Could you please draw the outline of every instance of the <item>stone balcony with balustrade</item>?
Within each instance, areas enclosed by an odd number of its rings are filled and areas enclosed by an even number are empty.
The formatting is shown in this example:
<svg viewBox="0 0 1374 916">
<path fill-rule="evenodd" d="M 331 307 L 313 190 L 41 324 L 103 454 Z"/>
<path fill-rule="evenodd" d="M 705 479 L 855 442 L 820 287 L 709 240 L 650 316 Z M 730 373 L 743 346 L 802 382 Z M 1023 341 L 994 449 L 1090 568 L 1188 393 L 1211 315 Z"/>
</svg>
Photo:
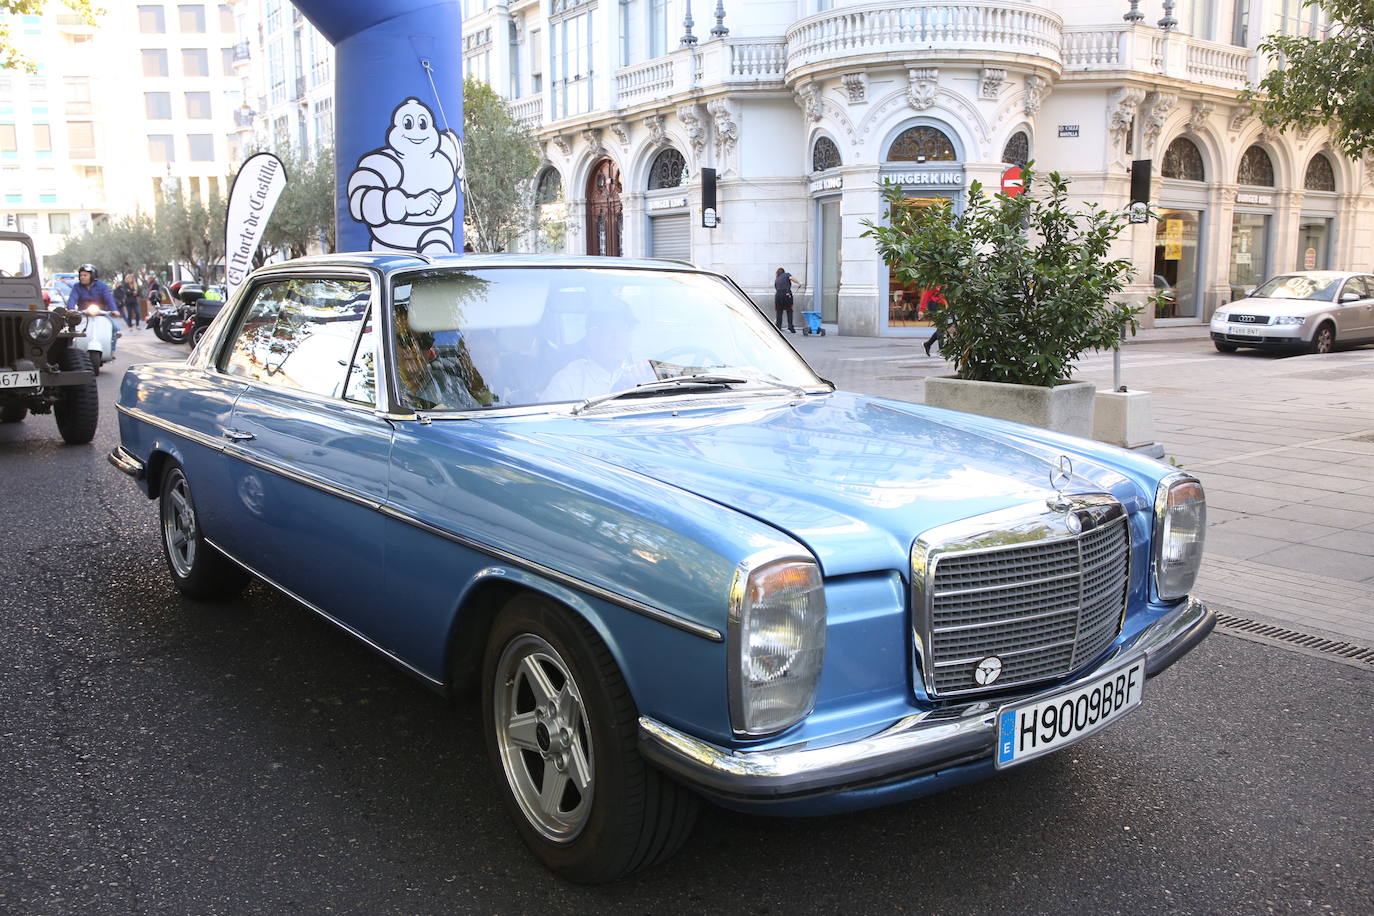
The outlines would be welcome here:
<svg viewBox="0 0 1374 916">
<path fill-rule="evenodd" d="M 711 40 L 614 72 L 610 95 L 612 109 L 620 114 L 658 107 L 694 96 L 736 92 L 755 88 L 781 90 L 812 80 L 877 66 L 937 66 L 948 63 L 1036 70 L 1055 80 L 1124 80 L 1132 77 L 1234 93 L 1262 76 L 1262 63 L 1251 50 L 1140 25 L 1066 26 L 1058 14 L 1014 0 L 918 0 L 843 7 L 799 19 L 781 38 L 734 38 Z M 513 101 L 518 119 L 533 127 L 547 122 L 547 110 L 542 94 Z"/>
</svg>

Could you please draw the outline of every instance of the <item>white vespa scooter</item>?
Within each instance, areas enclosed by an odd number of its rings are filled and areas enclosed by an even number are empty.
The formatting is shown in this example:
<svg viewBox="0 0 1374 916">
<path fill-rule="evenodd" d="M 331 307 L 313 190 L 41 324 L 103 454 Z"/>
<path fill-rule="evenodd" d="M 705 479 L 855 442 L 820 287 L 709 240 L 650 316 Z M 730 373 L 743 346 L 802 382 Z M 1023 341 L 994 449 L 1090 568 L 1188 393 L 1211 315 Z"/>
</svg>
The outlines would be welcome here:
<svg viewBox="0 0 1374 916">
<path fill-rule="evenodd" d="M 98 303 L 91 302 L 84 309 L 84 319 L 77 329 L 83 336 L 77 338 L 72 342 L 77 348 L 85 350 L 94 373 L 98 375 L 103 364 L 113 360 L 114 340 L 118 333 L 112 314 L 102 309 Z"/>
</svg>

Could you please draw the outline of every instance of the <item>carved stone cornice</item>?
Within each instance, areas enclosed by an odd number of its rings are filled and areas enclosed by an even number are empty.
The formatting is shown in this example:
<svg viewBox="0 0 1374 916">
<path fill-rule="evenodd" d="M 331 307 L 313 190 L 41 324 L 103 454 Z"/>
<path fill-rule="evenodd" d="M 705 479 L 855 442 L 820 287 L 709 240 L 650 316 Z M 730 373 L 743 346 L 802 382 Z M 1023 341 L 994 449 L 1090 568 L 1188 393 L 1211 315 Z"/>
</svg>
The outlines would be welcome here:
<svg viewBox="0 0 1374 916">
<path fill-rule="evenodd" d="M 912 68 L 908 70 L 908 78 L 907 101 L 911 108 L 917 111 L 925 111 L 934 106 L 938 90 L 938 80 L 939 72 L 938 68 Z"/>
<path fill-rule="evenodd" d="M 1108 110 L 1108 127 L 1110 150 L 1110 155 L 1114 159 L 1125 155 L 1126 142 L 1133 125 L 1139 107 L 1146 95 L 1145 90 L 1124 87 L 1114 91 L 1110 99 Z"/>
<path fill-rule="evenodd" d="M 654 148 L 666 145 L 668 142 L 665 131 L 666 118 L 661 115 L 650 115 L 644 119 L 644 124 L 649 134 L 649 147 Z"/>
<path fill-rule="evenodd" d="M 1026 115 L 1032 117 L 1037 115 L 1045 97 L 1049 94 L 1049 85 L 1047 80 L 1037 75 L 1031 75 L 1026 78 L 1026 87 L 1023 108 Z"/>
<path fill-rule="evenodd" d="M 807 118 L 812 122 L 819 122 L 822 116 L 821 89 L 817 83 L 809 83 L 794 90 L 794 97 L 797 103 L 803 110 Z"/>
<path fill-rule="evenodd" d="M 980 85 L 979 98 L 991 100 L 997 99 L 1006 80 L 1007 72 L 1004 68 L 982 68 L 980 76 Z"/>
<path fill-rule="evenodd" d="M 1208 122 L 1216 107 L 1210 101 L 1200 100 L 1194 102 L 1185 126 L 1188 131 L 1194 133 L 1200 133 Z"/>
<path fill-rule="evenodd" d="M 1156 91 L 1151 93 L 1148 100 L 1149 104 L 1149 112 L 1145 120 L 1143 142 L 1145 155 L 1150 155 L 1154 151 L 1165 122 L 1173 110 L 1177 106 L 1178 98 L 1176 94 Z"/>
<path fill-rule="evenodd" d="M 602 128 L 589 128 L 581 131 L 581 138 L 588 147 L 590 152 L 594 156 L 599 156 L 605 154 L 605 149 L 602 137 Z"/>
<path fill-rule="evenodd" d="M 704 149 L 705 141 L 705 126 L 702 122 L 700 105 L 695 104 L 690 104 L 677 107 L 677 117 L 682 124 L 694 153 L 699 157 Z"/>
<path fill-rule="evenodd" d="M 861 71 L 843 74 L 841 79 L 850 104 L 861 104 L 867 101 L 868 78 L 866 73 Z"/>
<path fill-rule="evenodd" d="M 717 157 L 723 160 L 734 151 L 738 136 L 738 128 L 733 119 L 733 107 L 727 99 L 715 99 L 708 103 L 707 109 L 713 121 Z"/>
<path fill-rule="evenodd" d="M 572 152 L 570 139 L 567 135 L 561 134 L 556 134 L 549 138 L 549 142 L 559 151 L 563 157 L 567 158 L 571 157 Z"/>
<path fill-rule="evenodd" d="M 621 120 L 613 121 L 609 126 L 609 130 L 619 144 L 623 147 L 627 147 L 630 145 L 629 126 L 625 121 Z"/>
</svg>

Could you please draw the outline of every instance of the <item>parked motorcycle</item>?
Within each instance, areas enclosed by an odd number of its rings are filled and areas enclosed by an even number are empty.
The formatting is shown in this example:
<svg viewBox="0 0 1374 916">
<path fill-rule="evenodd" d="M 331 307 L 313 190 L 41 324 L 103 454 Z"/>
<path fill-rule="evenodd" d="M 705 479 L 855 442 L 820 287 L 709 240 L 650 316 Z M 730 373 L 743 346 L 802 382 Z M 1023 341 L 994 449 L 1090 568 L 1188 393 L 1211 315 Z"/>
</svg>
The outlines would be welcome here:
<svg viewBox="0 0 1374 916">
<path fill-rule="evenodd" d="M 184 339 L 184 324 L 188 316 L 187 307 L 182 303 L 160 303 L 149 317 L 146 323 L 148 328 L 152 330 L 159 339 L 172 343 L 181 343 Z"/>
<path fill-rule="evenodd" d="M 86 351 L 92 370 L 98 375 L 102 365 L 114 359 L 114 342 L 119 333 L 113 319 L 113 314 L 105 311 L 96 303 L 90 303 L 84 308 L 85 317 L 77 329 L 83 336 L 77 338 L 72 342 L 75 347 Z"/>
</svg>

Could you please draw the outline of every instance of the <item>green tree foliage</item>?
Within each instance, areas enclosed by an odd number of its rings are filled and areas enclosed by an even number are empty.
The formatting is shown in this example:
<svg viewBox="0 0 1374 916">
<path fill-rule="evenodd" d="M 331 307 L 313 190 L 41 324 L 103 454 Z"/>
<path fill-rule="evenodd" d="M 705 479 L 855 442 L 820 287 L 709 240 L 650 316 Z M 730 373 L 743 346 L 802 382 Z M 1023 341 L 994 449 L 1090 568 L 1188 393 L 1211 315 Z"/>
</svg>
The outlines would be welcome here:
<svg viewBox="0 0 1374 916">
<path fill-rule="evenodd" d="M 1274 62 L 1275 68 L 1253 89 L 1242 94 L 1255 104 L 1258 115 L 1266 125 L 1281 129 L 1330 126 L 1337 143 L 1348 156 L 1355 157 L 1374 148 L 1374 0 L 1307 0 L 1303 6 L 1318 6 L 1327 13 L 1333 25 L 1328 34 L 1315 38 L 1271 34 L 1257 48 Z"/>
<path fill-rule="evenodd" d="M 0 70 L 25 70 L 31 73 L 37 73 L 35 63 L 15 46 L 10 29 L 9 15 L 40 15 L 48 4 L 48 0 L 0 0 Z M 63 5 L 81 17 L 88 24 L 95 25 L 97 16 L 104 14 L 105 10 L 92 6 L 91 0 L 63 0 Z"/>
<path fill-rule="evenodd" d="M 1052 171 L 1042 180 L 1029 169 L 1023 173 L 1025 192 L 1019 196 L 987 195 L 978 181 L 971 184 L 967 205 L 961 212 L 948 205 L 922 209 L 908 205 L 901 187 L 889 184 L 883 189 L 890 219 L 883 226 L 864 219 L 864 236 L 874 238 L 879 252 L 902 282 L 940 290 L 947 305 L 934 311 L 934 321 L 944 335 L 941 350 L 955 362 L 960 379 L 1051 386 L 1071 376 L 1077 358 L 1087 350 L 1117 348 L 1123 326 L 1135 332 L 1140 309 L 1114 300 L 1135 272 L 1130 260 L 1110 258 L 1110 249 L 1127 224 L 1124 214 L 1090 204 L 1081 212 L 1069 209 L 1067 180 Z"/>
<path fill-rule="evenodd" d="M 214 282 L 214 266 L 223 262 L 224 254 L 224 233 L 225 203 L 216 191 L 212 194 L 207 205 L 195 197 L 187 198 L 178 191 L 159 200 L 156 216 L 156 233 L 160 250 L 167 256 L 167 262 L 183 264 L 190 269 L 194 279 L 202 283 Z"/>
<path fill-rule="evenodd" d="M 304 256 L 312 243 L 320 244 L 324 251 L 333 252 L 336 246 L 334 153 L 332 147 L 310 152 L 298 151 L 287 143 L 277 149 L 269 150 L 281 159 L 286 169 L 287 183 L 268 223 L 263 238 L 263 247 L 293 258 Z"/>
<path fill-rule="evenodd" d="M 156 223 L 153 217 L 140 213 L 115 220 L 108 220 L 98 223 L 84 234 L 68 236 L 62 248 L 47 260 L 52 270 L 73 270 L 82 263 L 95 264 L 106 279 L 125 274 L 149 271 L 165 267 L 167 261 L 158 240 Z"/>
<path fill-rule="evenodd" d="M 470 76 L 464 82 L 463 144 L 466 175 L 464 229 L 469 241 L 477 251 L 509 250 L 520 232 L 527 228 L 531 201 L 531 183 L 540 158 L 530 133 L 514 120 L 505 101 L 485 83 Z"/>
</svg>

